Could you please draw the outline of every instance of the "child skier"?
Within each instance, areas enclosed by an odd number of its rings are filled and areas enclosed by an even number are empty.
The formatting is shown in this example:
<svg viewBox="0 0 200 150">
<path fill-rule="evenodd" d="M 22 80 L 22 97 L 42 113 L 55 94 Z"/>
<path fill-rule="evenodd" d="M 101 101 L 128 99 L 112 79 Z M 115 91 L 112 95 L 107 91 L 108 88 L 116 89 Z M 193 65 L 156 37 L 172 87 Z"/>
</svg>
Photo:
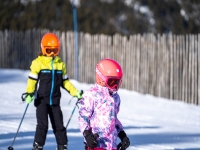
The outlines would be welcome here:
<svg viewBox="0 0 200 150">
<path fill-rule="evenodd" d="M 117 92 L 122 81 L 123 72 L 121 66 L 115 61 L 111 59 L 102 59 L 96 66 L 96 82 L 94 86 L 90 89 L 84 93 L 82 98 L 79 102 L 80 105 L 78 122 L 79 120 L 79 127 L 85 139 L 85 150 L 118 150 L 116 149 L 124 150 L 129 147 L 130 143 L 129 139 L 123 129 L 123 127 L 119 120 L 118 121 L 117 115 L 119 111 L 120 103 L 120 97 Z M 121 143 L 117 145 L 117 137 L 121 138 Z"/>
<path fill-rule="evenodd" d="M 44 146 L 48 129 L 48 116 L 49 116 L 56 139 L 57 145 L 57 150 L 67 150 L 67 142 L 68 142 L 66 133 L 66 129 L 63 124 L 63 115 L 60 106 L 60 102 L 61 94 L 60 87 L 62 87 L 68 91 L 71 95 L 80 99 L 82 96 L 81 92 L 75 88 L 68 78 L 65 64 L 61 60 L 58 55 L 60 51 L 60 42 L 58 38 L 55 34 L 51 33 L 47 33 L 42 37 L 41 44 L 41 53 L 36 59 L 32 61 L 30 68 L 30 72 L 29 77 L 27 82 L 26 95 L 25 99 L 28 104 L 31 103 L 34 98 L 35 90 L 37 93 L 35 99 L 36 113 L 37 123 L 35 136 L 33 146 L 33 150 L 43 150 L 43 146 Z M 37 90 L 37 85 L 38 81 L 40 83 Z"/>
</svg>

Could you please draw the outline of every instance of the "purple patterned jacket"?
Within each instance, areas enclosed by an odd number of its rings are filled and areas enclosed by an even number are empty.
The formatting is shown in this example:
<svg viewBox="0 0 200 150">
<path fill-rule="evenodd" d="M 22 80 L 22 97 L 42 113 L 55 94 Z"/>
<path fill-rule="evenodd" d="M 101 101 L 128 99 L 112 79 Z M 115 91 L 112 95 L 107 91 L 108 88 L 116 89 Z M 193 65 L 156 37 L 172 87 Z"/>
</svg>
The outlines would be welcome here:
<svg viewBox="0 0 200 150">
<path fill-rule="evenodd" d="M 117 136 L 120 131 L 124 129 L 120 121 L 118 120 L 117 115 L 119 111 L 120 103 L 120 98 L 118 94 L 116 93 L 112 95 L 109 94 L 108 88 L 95 84 L 94 86 L 83 94 L 83 98 L 79 101 L 80 110 L 79 108 L 79 117 L 78 119 L 79 123 L 79 127 L 82 133 L 86 130 L 91 130 L 93 134 L 97 133 L 99 136 L 98 140 L 97 138 L 98 146 L 98 147 L 108 149 L 106 150 L 111 150 L 117 147 Z"/>
</svg>

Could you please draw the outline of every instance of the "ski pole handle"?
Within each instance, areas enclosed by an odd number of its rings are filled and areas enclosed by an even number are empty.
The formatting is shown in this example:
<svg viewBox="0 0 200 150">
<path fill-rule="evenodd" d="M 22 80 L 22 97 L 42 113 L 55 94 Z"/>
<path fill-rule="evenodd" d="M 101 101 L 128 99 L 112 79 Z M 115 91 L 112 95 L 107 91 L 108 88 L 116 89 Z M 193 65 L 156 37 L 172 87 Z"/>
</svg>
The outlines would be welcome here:
<svg viewBox="0 0 200 150">
<path fill-rule="evenodd" d="M 23 93 L 21 96 L 22 101 L 24 102 L 25 100 L 25 96 L 26 98 L 27 93 Z"/>
<path fill-rule="evenodd" d="M 81 90 L 81 94 L 83 94 L 83 90 Z"/>
<path fill-rule="evenodd" d="M 83 94 L 83 90 L 81 90 L 80 92 L 81 96 Z M 79 98 L 78 100 L 80 100 Z M 81 99 L 82 99 L 82 98 L 81 97 Z"/>
</svg>

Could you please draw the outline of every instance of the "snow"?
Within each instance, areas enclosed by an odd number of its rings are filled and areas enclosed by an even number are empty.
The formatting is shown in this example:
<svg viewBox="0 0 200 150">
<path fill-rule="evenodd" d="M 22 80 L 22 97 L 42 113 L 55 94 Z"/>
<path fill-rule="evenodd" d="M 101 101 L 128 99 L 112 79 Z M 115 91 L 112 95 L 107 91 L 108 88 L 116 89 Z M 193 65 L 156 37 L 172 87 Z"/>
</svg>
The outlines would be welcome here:
<svg viewBox="0 0 200 150">
<path fill-rule="evenodd" d="M 186 13 L 185 10 L 181 9 L 180 13 L 185 19 L 186 20 L 187 20 L 188 22 L 189 18 Z"/>
<path fill-rule="evenodd" d="M 118 117 L 122 123 L 127 134 L 130 139 L 131 144 L 128 150 L 179 150 L 183 149 L 188 150 L 196 150 L 200 149 L 200 107 L 195 105 L 183 103 L 183 102 L 175 100 L 170 100 L 149 95 L 144 95 L 134 91 L 130 91 L 120 88 L 119 93 L 121 97 L 121 109 L 118 115 Z M 13 145 L 12 144 L 27 104 L 21 102 L 21 94 L 25 92 L 26 84 L 29 72 L 27 69 L 27 71 L 15 69 L 0 69 L 0 98 L 1 102 L 0 109 L 0 150 L 6 150 L 9 146 L 13 146 L 14 150 L 31 150 L 36 126 L 35 109 L 33 102 L 29 105 L 18 134 Z M 68 131 L 69 150 L 83 150 L 83 137 L 80 132 L 77 121 L 78 115 L 78 109 L 77 107 L 68 126 L 67 133 Z M 63 112 L 65 126 L 69 119 L 77 99 L 70 96 L 66 91 L 62 90 L 61 108 Z M 49 125 L 49 129 L 44 150 L 56 150 L 56 143 L 54 135 L 52 131 L 51 125 Z M 79 89 L 88 90 L 93 84 L 80 83 L 74 80 L 71 80 L 74 85 Z"/>
</svg>

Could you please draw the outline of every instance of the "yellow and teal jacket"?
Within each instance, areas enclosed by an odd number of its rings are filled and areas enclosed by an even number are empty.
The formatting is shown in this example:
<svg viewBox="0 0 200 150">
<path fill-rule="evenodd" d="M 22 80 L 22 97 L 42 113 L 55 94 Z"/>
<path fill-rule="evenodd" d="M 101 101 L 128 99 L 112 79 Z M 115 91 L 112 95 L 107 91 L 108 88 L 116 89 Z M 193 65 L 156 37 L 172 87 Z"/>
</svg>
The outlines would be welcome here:
<svg viewBox="0 0 200 150">
<path fill-rule="evenodd" d="M 26 92 L 29 93 L 33 93 L 37 91 L 36 101 L 39 101 L 36 103 L 40 103 L 42 101 L 48 104 L 53 105 L 60 105 L 60 101 L 61 95 L 60 87 L 64 88 L 65 89 L 73 96 L 75 96 L 76 92 L 78 91 L 69 80 L 66 69 L 66 67 L 65 63 L 61 61 L 60 57 L 57 56 L 55 57 L 38 56 L 34 61 L 33 59 L 31 66 L 30 65 L 30 70 L 29 79 L 28 77 Z"/>
</svg>

